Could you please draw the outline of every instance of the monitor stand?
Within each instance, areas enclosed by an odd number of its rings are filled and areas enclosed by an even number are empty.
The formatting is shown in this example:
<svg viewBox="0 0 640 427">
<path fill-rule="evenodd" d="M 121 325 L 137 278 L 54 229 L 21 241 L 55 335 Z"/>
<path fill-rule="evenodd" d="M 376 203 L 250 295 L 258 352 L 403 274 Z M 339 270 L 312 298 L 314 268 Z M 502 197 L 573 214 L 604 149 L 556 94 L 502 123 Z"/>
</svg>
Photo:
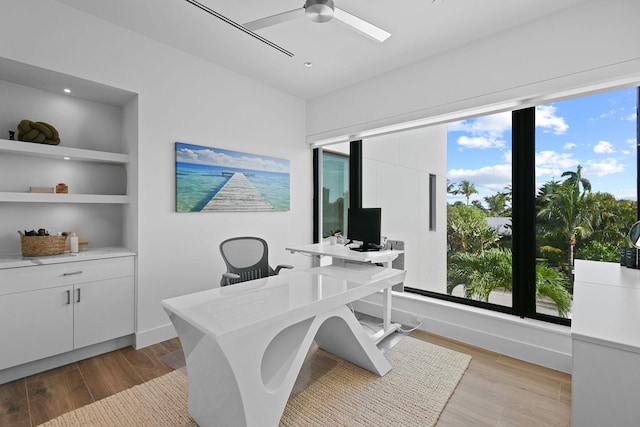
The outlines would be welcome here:
<svg viewBox="0 0 640 427">
<path fill-rule="evenodd" d="M 383 247 L 382 245 L 371 243 L 363 243 L 360 247 L 356 247 L 352 248 L 351 249 L 355 251 L 361 252 L 380 251 Z"/>
</svg>

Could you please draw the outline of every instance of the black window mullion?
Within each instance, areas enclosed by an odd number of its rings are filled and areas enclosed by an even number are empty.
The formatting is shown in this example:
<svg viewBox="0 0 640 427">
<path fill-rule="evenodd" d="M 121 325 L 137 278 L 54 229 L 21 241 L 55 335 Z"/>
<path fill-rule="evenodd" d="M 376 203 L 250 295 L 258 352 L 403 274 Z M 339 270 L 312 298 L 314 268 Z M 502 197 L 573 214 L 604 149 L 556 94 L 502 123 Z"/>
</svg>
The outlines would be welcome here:
<svg viewBox="0 0 640 427">
<path fill-rule="evenodd" d="M 513 274 L 512 278 L 513 312 L 520 317 L 534 317 L 536 313 L 535 250 L 535 107 L 512 111 L 512 257 Z"/>
<path fill-rule="evenodd" d="M 350 141 L 349 173 L 349 207 L 358 208 L 362 208 L 362 140 Z"/>
<path fill-rule="evenodd" d="M 316 147 L 313 151 L 313 224 L 313 234 L 312 239 L 313 243 L 319 243 L 321 238 L 320 233 L 321 209 L 320 201 L 322 192 L 321 189 L 321 170 L 322 166 L 321 157 L 321 149 Z"/>
</svg>

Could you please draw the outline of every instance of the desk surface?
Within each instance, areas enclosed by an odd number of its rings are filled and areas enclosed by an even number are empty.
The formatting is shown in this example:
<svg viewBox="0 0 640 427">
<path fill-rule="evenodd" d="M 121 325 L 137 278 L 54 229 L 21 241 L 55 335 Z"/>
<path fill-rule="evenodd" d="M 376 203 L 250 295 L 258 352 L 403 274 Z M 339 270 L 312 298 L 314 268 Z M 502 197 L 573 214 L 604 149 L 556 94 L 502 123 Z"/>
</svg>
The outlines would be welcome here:
<svg viewBox="0 0 640 427">
<path fill-rule="evenodd" d="M 640 334 L 638 334 L 638 324 L 640 324 L 640 270 L 633 269 L 622 266 L 616 263 L 576 260 L 572 326 L 571 329 L 573 337 L 588 341 L 622 348 L 632 352 L 640 353 Z"/>
<path fill-rule="evenodd" d="M 333 266 L 320 267 L 305 271 L 297 271 L 208 290 L 169 299 L 162 301 L 163 307 L 180 316 L 208 334 L 218 336 L 252 326 L 267 321 L 298 316 L 305 318 L 326 311 L 328 307 L 348 303 L 394 285 L 404 280 L 405 271 L 364 264 L 358 268 Z"/>
<path fill-rule="evenodd" d="M 345 246 L 340 244 L 333 245 L 326 243 L 311 244 L 285 248 L 294 254 L 296 252 L 320 256 L 328 256 L 353 261 L 375 263 L 390 262 L 405 251 L 400 250 L 387 250 L 363 252 L 352 250 Z"/>
</svg>

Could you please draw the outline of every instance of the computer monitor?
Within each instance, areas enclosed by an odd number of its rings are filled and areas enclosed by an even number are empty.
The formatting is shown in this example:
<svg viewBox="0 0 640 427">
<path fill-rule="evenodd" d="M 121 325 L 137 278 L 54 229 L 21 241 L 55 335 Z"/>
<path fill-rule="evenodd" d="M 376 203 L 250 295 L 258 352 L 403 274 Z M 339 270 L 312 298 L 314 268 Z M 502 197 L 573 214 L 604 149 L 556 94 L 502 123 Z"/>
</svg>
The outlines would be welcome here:
<svg viewBox="0 0 640 427">
<path fill-rule="evenodd" d="M 347 239 L 354 241 L 359 241 L 363 242 L 361 247 L 352 249 L 360 251 L 376 251 L 381 249 L 380 243 L 381 237 L 381 208 L 348 208 L 348 216 Z"/>
</svg>

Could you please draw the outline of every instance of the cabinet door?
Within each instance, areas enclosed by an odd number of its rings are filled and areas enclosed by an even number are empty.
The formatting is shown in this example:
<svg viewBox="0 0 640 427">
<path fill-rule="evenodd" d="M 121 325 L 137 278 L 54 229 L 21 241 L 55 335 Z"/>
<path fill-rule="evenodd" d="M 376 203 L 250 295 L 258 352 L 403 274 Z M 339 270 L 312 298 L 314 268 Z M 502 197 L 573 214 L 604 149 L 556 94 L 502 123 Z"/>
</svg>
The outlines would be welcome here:
<svg viewBox="0 0 640 427">
<path fill-rule="evenodd" d="M 72 286 L 64 286 L 47 289 L 10 294 L 0 297 L 0 370 L 57 354 L 73 350 L 73 317 Z"/>
<path fill-rule="evenodd" d="M 73 295 L 74 303 L 74 347 L 79 348 L 127 335 L 134 332 L 134 280 L 132 276 L 91 282 L 75 286 Z"/>
</svg>

